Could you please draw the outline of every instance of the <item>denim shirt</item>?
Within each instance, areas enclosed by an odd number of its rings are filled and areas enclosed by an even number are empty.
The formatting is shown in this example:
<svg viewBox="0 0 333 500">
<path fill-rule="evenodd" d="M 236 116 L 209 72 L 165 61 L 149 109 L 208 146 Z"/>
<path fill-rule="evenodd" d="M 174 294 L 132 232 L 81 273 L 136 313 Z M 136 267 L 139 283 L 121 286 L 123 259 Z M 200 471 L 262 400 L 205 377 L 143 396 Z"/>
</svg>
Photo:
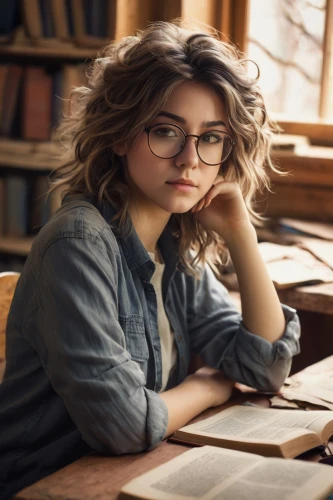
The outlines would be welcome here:
<svg viewBox="0 0 333 500">
<path fill-rule="evenodd" d="M 150 282 L 155 266 L 133 228 L 124 238 L 110 222 L 114 213 L 109 205 L 103 204 L 97 208 L 87 200 L 69 197 L 36 238 L 18 283 L 8 318 L 6 354 L 7 361 L 4 380 L 0 387 L 0 488 L 13 492 L 67 464 L 91 450 L 117 454 L 150 449 L 162 440 L 168 423 L 167 407 L 158 393 L 162 382 L 161 350 L 157 324 L 157 306 L 154 288 Z M 169 381 L 167 389 L 178 385 L 188 374 L 191 353 L 199 354 L 206 364 L 223 370 L 227 377 L 262 390 L 277 390 L 290 371 L 291 357 L 299 352 L 299 323 L 295 310 L 283 305 L 286 324 L 284 336 L 273 344 L 247 330 L 225 287 L 218 281 L 208 266 L 201 270 L 200 279 L 194 278 L 178 265 L 177 243 L 167 227 L 158 243 L 165 265 L 162 287 L 165 310 L 174 333 L 179 358 Z"/>
</svg>

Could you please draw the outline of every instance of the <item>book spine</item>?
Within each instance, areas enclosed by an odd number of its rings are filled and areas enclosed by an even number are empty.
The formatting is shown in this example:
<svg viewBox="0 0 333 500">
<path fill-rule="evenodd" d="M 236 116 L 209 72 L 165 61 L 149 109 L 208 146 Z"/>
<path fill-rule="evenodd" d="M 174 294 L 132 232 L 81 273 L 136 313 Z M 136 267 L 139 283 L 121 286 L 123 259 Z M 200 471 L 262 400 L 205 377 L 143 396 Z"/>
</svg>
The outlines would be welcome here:
<svg viewBox="0 0 333 500">
<path fill-rule="evenodd" d="M 28 36 L 29 37 L 36 40 L 43 37 L 43 29 L 40 8 L 39 4 L 39 0 L 22 0 L 22 4 L 24 21 L 25 28 Z"/>
<path fill-rule="evenodd" d="M 7 74 L 7 78 L 5 84 L 2 108 L 1 126 L 0 129 L 2 135 L 9 136 L 11 133 L 13 125 L 16 112 L 18 105 L 20 85 L 23 72 L 22 67 L 15 64 L 10 64 L 8 70 Z"/>
<path fill-rule="evenodd" d="M 4 178 L 0 176 L 0 236 L 3 236 L 5 232 L 5 185 Z"/>
<path fill-rule="evenodd" d="M 5 179 L 5 235 L 13 237 L 23 237 L 27 235 L 28 229 L 28 202 L 29 190 L 27 177 L 22 175 L 16 174 L 18 175 L 8 175 Z"/>
<path fill-rule="evenodd" d="M 69 26 L 65 0 L 51 0 L 51 10 L 53 22 L 55 36 L 60 39 L 68 39 L 70 35 L 69 30 Z"/>
<path fill-rule="evenodd" d="M 47 194 L 49 187 L 49 179 L 47 174 L 42 175 L 38 175 L 33 179 L 31 201 L 32 199 L 30 215 L 31 214 L 29 223 L 30 223 L 30 233 L 36 234 L 48 221 L 50 217 L 50 200 Z"/>
<path fill-rule="evenodd" d="M 27 66 L 25 70 L 23 89 L 23 102 L 22 125 L 22 138 L 29 140 L 47 140 L 50 138 L 51 118 L 52 88 L 52 76 L 46 72 L 44 68 L 35 66 Z"/>
</svg>

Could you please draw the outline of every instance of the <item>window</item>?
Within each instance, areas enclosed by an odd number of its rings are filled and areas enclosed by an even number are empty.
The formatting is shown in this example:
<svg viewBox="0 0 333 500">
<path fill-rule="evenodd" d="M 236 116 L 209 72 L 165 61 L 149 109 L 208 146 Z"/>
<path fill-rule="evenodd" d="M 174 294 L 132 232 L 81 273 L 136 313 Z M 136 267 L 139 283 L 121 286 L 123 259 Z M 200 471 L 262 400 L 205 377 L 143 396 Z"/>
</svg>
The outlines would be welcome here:
<svg viewBox="0 0 333 500">
<path fill-rule="evenodd" d="M 333 142 L 333 0 L 249 0 L 247 55 L 260 66 L 260 86 L 264 94 L 267 108 L 276 119 L 283 122 L 283 129 L 287 121 L 321 125 L 319 139 L 326 135 L 326 142 Z M 287 132 L 296 133 L 304 133 L 304 128 L 295 126 Z M 309 127 L 314 131 L 315 127 Z"/>
</svg>

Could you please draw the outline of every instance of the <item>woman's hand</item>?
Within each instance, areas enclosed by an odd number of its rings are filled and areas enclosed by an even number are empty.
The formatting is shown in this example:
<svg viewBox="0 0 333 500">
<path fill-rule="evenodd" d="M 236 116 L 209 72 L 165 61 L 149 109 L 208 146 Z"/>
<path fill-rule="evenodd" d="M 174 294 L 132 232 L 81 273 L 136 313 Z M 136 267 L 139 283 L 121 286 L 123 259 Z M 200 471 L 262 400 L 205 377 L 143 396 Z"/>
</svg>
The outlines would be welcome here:
<svg viewBox="0 0 333 500">
<path fill-rule="evenodd" d="M 191 211 L 196 219 L 208 230 L 212 230 L 216 232 L 227 241 L 229 235 L 233 235 L 237 231 L 252 226 L 250 220 L 249 216 L 241 191 L 237 183 L 225 181 L 222 176 L 218 176 L 214 184 L 204 197 L 193 207 Z"/>
</svg>

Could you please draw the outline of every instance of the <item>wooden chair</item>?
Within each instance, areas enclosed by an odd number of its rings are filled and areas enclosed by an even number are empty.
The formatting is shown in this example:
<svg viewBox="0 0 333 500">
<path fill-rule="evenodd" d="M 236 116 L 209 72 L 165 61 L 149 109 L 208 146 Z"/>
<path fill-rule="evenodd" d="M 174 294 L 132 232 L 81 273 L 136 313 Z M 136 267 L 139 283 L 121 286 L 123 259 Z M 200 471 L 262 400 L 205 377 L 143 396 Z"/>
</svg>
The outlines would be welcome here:
<svg viewBox="0 0 333 500">
<path fill-rule="evenodd" d="M 5 366 L 5 338 L 7 319 L 8 314 L 10 306 L 14 293 L 17 282 L 19 277 L 19 273 L 11 272 L 2 272 L 0 275 L 0 381 L 2 380 L 4 372 Z"/>
</svg>

